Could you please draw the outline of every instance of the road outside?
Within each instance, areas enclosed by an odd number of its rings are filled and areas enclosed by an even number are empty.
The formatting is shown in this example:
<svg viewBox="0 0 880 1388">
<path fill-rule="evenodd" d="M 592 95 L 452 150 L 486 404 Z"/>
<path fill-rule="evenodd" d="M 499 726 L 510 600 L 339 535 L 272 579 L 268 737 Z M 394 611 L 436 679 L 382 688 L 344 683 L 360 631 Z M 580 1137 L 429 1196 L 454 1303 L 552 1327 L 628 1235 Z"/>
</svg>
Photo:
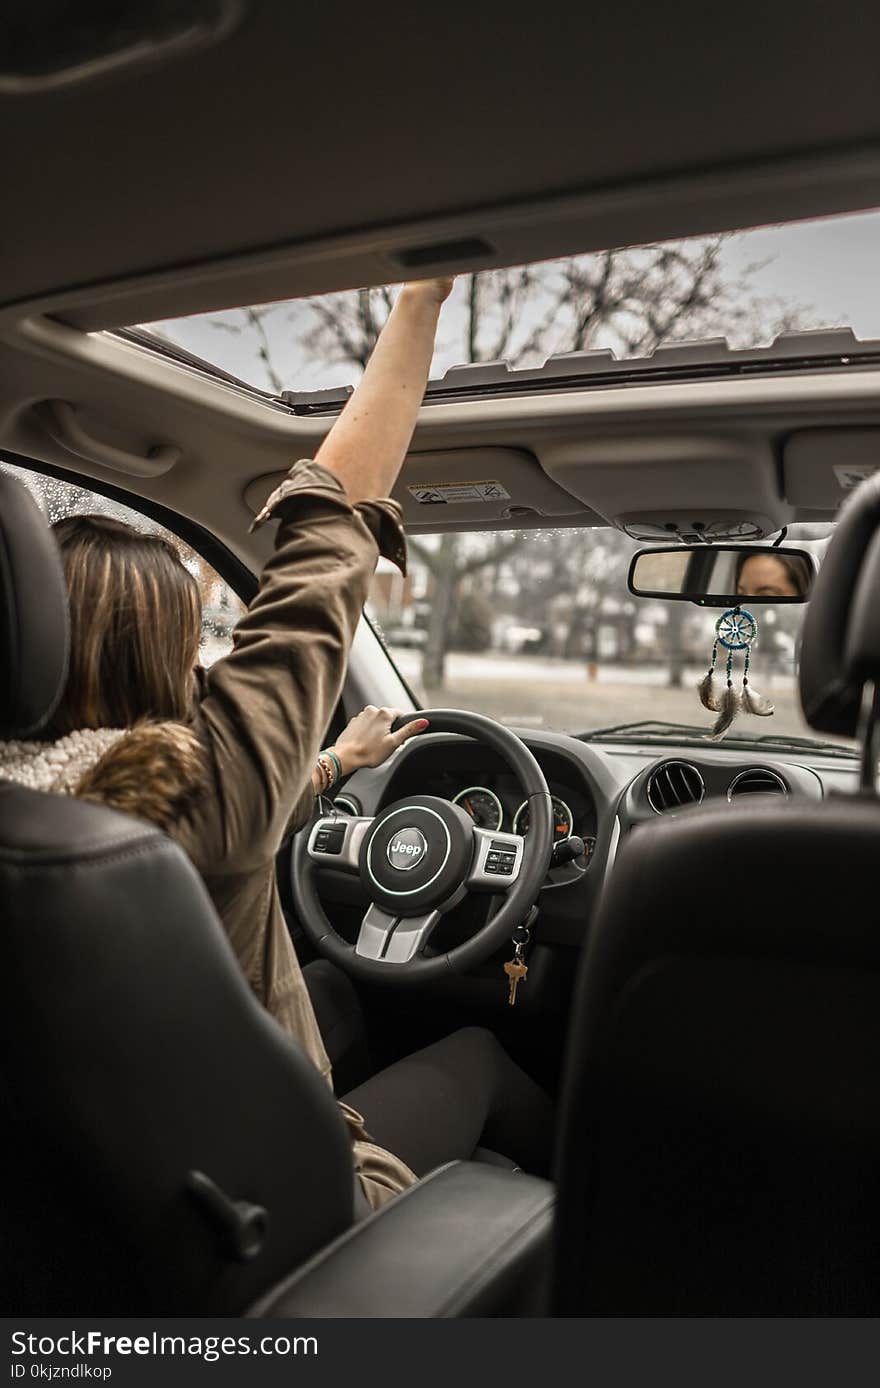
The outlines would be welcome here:
<svg viewBox="0 0 880 1388">
<path fill-rule="evenodd" d="M 663 666 L 633 668 L 599 665 L 592 680 L 585 663 L 489 653 L 477 655 L 450 653 L 447 657 L 447 679 L 443 690 L 424 690 L 420 685 L 421 653 L 410 649 L 392 650 L 396 664 L 426 707 L 460 707 L 486 714 L 506 723 L 574 732 L 647 719 L 711 727 L 712 716 L 699 702 L 696 686 L 706 667 L 686 668 L 682 688 L 668 687 L 669 670 Z M 801 715 L 793 676 L 777 674 L 754 683 L 772 698 L 776 712 L 770 719 L 743 718 L 742 723 L 759 734 L 772 732 L 793 735 L 811 735 Z"/>
</svg>

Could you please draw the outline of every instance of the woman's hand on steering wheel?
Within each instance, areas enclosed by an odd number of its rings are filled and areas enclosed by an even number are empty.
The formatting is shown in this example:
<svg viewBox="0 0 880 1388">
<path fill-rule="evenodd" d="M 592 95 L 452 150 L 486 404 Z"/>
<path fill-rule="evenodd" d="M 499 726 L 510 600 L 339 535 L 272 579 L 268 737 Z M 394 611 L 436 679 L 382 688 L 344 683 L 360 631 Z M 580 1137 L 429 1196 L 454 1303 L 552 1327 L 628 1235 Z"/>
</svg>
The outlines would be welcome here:
<svg viewBox="0 0 880 1388">
<path fill-rule="evenodd" d="M 351 720 L 333 747 L 341 762 L 343 774 L 347 775 L 361 768 L 379 766 L 408 739 L 426 730 L 429 725 L 429 719 L 417 717 L 406 723 L 396 731 L 391 731 L 394 721 L 405 716 L 399 709 L 368 705 Z"/>
</svg>

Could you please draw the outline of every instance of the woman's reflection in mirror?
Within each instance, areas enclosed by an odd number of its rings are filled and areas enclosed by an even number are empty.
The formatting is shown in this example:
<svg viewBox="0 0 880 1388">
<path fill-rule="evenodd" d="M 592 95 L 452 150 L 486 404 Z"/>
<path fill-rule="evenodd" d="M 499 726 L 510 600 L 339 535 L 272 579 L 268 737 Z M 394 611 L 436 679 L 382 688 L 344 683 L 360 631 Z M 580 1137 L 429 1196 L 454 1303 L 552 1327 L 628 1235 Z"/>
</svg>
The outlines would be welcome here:
<svg viewBox="0 0 880 1388">
<path fill-rule="evenodd" d="M 804 561 L 798 556 L 788 557 L 782 554 L 755 554 L 743 554 L 737 562 L 736 575 L 736 592 L 738 596 L 769 599 L 794 598 L 806 598 L 810 579 Z"/>
</svg>

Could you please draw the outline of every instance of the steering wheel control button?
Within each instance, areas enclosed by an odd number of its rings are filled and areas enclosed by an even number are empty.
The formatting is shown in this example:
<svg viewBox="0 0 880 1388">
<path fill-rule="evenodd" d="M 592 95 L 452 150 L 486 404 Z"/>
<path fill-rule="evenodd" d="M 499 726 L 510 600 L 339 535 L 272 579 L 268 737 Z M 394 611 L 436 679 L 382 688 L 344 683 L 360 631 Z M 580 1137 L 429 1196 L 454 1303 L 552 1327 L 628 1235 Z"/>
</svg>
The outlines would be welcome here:
<svg viewBox="0 0 880 1388">
<path fill-rule="evenodd" d="M 460 890 L 470 870 L 473 856 L 473 822 L 464 809 L 438 797 L 417 795 L 395 803 L 378 813 L 361 847 L 359 863 L 362 880 L 370 898 L 384 910 L 400 917 L 422 915 L 447 902 Z"/>
<path fill-rule="evenodd" d="M 360 849 L 373 824 L 373 818 L 346 816 L 339 818 L 335 816 L 320 818 L 312 827 L 309 834 L 307 850 L 309 856 L 316 865 L 333 868 L 340 871 L 358 873 Z"/>
<path fill-rule="evenodd" d="M 496 892 L 509 890 L 521 870 L 524 842 L 521 836 L 512 834 L 501 837 L 476 828 L 476 855 L 467 885 L 472 889 L 488 889 Z M 500 884 L 495 879 L 500 877 L 509 880 Z"/>
<path fill-rule="evenodd" d="M 387 845 L 386 855 L 391 866 L 398 871 L 406 872 L 415 868 L 428 852 L 428 844 L 424 835 L 418 828 L 406 827 L 398 830 Z"/>
<path fill-rule="evenodd" d="M 345 835 L 345 825 L 329 827 L 320 827 L 315 836 L 313 847 L 316 852 L 336 855 L 341 853 Z"/>
<path fill-rule="evenodd" d="M 507 842 L 493 840 L 490 845 L 489 851 L 486 857 L 486 871 L 491 874 L 509 876 L 513 874 L 517 856 L 516 850 Z"/>
</svg>

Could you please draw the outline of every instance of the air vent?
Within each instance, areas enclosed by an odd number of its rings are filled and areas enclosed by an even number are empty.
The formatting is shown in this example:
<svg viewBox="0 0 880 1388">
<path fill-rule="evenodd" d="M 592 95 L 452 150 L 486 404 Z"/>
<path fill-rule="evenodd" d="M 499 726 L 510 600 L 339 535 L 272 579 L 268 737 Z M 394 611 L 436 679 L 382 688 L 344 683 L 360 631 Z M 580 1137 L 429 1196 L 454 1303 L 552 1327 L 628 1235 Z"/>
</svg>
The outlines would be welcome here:
<svg viewBox="0 0 880 1388">
<path fill-rule="evenodd" d="M 663 764 L 652 773 L 647 782 L 647 797 L 652 809 L 660 815 L 702 801 L 705 791 L 703 779 L 697 768 L 691 764 L 681 761 L 670 761 Z"/>
<path fill-rule="evenodd" d="M 740 796 L 766 794 L 785 796 L 789 794 L 789 788 L 783 779 L 774 772 L 763 768 L 750 768 L 737 775 L 730 784 L 727 793 L 728 801 Z"/>
</svg>

